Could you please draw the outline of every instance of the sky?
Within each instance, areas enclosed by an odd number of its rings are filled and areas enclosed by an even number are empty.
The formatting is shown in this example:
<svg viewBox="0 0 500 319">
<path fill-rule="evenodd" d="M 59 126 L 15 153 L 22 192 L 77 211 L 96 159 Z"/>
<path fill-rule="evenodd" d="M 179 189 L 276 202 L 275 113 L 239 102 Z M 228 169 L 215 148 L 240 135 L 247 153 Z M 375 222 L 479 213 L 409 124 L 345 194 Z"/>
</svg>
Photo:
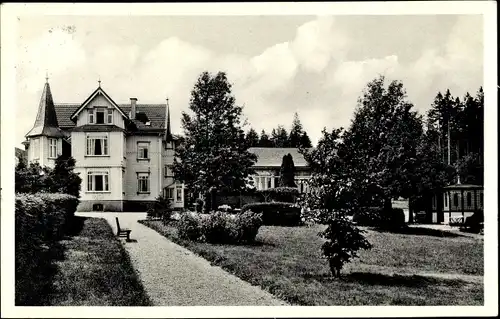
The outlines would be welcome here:
<svg viewBox="0 0 500 319">
<path fill-rule="evenodd" d="M 190 91 L 202 71 L 226 71 L 237 103 L 244 106 L 244 115 L 249 125 L 259 132 L 264 128 L 268 133 L 279 124 L 290 128 L 295 111 L 314 144 L 323 130 L 349 126 L 359 97 L 367 83 L 379 75 L 385 75 L 388 81 L 399 80 L 403 82 L 409 99 L 422 115 L 428 110 L 437 92 L 449 89 L 454 96 L 462 97 L 467 92 L 474 94 L 483 84 L 483 21 L 481 15 L 425 15 L 291 16 L 44 16 L 21 17 L 18 21 L 17 54 L 17 105 L 15 141 L 18 148 L 33 125 L 47 72 L 55 103 L 82 103 L 97 87 L 100 78 L 102 88 L 118 103 L 129 103 L 129 97 L 138 97 L 138 103 L 163 103 L 169 97 L 173 134 L 183 133 L 180 123 L 181 112 L 189 112 Z"/>
</svg>

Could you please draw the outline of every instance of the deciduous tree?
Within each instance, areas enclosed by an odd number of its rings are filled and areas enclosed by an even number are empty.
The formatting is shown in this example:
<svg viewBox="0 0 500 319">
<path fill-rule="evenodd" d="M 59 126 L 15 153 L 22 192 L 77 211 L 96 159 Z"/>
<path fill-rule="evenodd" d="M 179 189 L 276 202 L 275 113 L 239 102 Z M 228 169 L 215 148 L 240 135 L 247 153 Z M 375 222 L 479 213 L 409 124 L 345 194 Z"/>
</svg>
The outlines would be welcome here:
<svg viewBox="0 0 500 319">
<path fill-rule="evenodd" d="M 176 157 L 173 167 L 174 174 L 179 181 L 184 182 L 193 193 L 201 193 L 214 205 L 214 197 L 217 191 L 236 191 L 245 189 L 247 176 L 253 173 L 252 165 L 256 162 L 256 155 L 249 152 L 242 126 L 242 107 L 236 104 L 231 91 L 231 86 L 224 72 L 220 72 L 214 75 L 204 71 L 199 77 L 191 93 L 191 97 L 189 106 L 192 114 L 182 113 L 182 124 L 184 132 L 184 143 L 176 151 Z"/>
</svg>

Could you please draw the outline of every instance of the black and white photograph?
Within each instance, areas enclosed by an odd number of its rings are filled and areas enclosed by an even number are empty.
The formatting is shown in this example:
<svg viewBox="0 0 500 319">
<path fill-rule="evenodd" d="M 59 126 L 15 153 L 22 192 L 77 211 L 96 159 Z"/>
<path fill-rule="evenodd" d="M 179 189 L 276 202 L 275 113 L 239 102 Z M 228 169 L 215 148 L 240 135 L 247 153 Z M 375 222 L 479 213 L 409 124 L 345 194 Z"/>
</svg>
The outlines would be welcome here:
<svg viewBox="0 0 500 319">
<path fill-rule="evenodd" d="M 496 1 L 426 2 L 277 3 L 2 4 L 2 74 L 1 103 L 2 307 L 6 317 L 86 317 L 329 316 L 498 315 L 497 190 L 497 73 Z"/>
</svg>

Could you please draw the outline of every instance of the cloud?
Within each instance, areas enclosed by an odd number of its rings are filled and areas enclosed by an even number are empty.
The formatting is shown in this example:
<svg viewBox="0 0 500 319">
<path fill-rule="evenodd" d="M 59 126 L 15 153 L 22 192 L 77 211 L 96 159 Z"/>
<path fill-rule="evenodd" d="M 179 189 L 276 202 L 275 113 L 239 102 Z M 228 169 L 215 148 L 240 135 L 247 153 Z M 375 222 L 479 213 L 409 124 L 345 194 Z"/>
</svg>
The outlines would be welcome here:
<svg viewBox="0 0 500 319">
<path fill-rule="evenodd" d="M 318 17 L 316 20 L 306 23 L 298 28 L 296 36 L 291 45 L 292 50 L 297 60 L 303 69 L 310 72 L 318 73 L 324 70 L 332 58 L 341 59 L 344 57 L 349 42 L 345 34 L 334 29 L 334 18 L 329 15 L 324 17 Z"/>
<path fill-rule="evenodd" d="M 329 78 L 324 85 L 338 87 L 346 94 L 354 94 L 359 95 L 362 90 L 366 85 L 370 81 L 379 75 L 383 75 L 389 77 L 394 74 L 394 73 L 399 66 L 397 56 L 392 55 L 379 59 L 370 59 L 359 61 L 348 61 L 341 63 L 329 72 Z"/>
<path fill-rule="evenodd" d="M 201 71 L 226 71 L 238 104 L 245 105 L 244 114 L 257 131 L 264 129 L 268 132 L 279 124 L 289 126 L 296 110 L 313 141 L 317 140 L 323 127 L 330 128 L 349 125 L 357 100 L 366 84 L 381 73 L 389 80 L 397 79 L 403 81 L 410 100 L 423 112 L 428 108 L 438 90 L 453 89 L 458 96 L 467 90 L 474 91 L 482 84 L 482 30 L 476 26 L 483 21 L 477 17 L 459 18 L 441 45 L 428 49 L 414 47 L 414 60 L 398 58 L 398 50 L 391 51 L 388 44 L 385 55 L 353 59 L 348 54 L 364 39 L 353 40 L 347 28 L 331 17 L 318 17 L 298 27 L 292 38 L 262 49 L 258 54 L 250 55 L 221 52 L 186 41 L 178 37 L 167 37 L 147 48 L 128 43 L 122 45 L 107 42 L 99 46 L 84 46 L 73 33 L 62 30 L 53 30 L 30 42 L 21 41 L 18 74 L 18 95 L 23 114 L 16 133 L 17 142 L 22 142 L 24 135 L 33 125 L 45 75 L 45 69 L 49 69 L 53 94 L 57 102 L 81 102 L 96 88 L 98 76 L 102 79 L 103 88 L 118 102 L 127 102 L 129 97 L 137 97 L 140 103 L 162 103 L 169 96 L 174 131 L 180 133 L 180 117 L 182 111 L 187 111 L 192 88 Z"/>
<path fill-rule="evenodd" d="M 36 75 L 43 74 L 48 71 L 50 76 L 54 75 L 56 76 L 68 72 L 75 66 L 80 66 L 86 62 L 86 57 L 85 50 L 81 44 L 74 39 L 74 35 L 66 30 L 60 29 L 56 29 L 47 31 L 39 38 L 28 45 L 18 47 L 19 56 L 17 66 L 19 71 L 18 75 L 21 80 L 21 85 L 32 94 L 39 89 L 32 85 L 35 80 Z"/>
</svg>

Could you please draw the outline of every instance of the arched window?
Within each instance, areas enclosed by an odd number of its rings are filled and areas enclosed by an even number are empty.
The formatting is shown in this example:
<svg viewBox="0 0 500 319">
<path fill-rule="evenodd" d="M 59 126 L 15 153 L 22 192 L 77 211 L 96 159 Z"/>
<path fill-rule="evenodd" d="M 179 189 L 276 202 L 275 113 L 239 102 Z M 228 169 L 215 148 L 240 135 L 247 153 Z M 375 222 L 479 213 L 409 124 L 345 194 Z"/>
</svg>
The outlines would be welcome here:
<svg viewBox="0 0 500 319">
<path fill-rule="evenodd" d="M 453 205 L 456 207 L 458 207 L 458 203 L 459 203 L 458 199 L 458 195 L 456 192 L 453 196 Z"/>
<path fill-rule="evenodd" d="M 471 192 L 467 192 L 467 206 L 470 207 L 472 206 L 472 196 Z"/>
</svg>

